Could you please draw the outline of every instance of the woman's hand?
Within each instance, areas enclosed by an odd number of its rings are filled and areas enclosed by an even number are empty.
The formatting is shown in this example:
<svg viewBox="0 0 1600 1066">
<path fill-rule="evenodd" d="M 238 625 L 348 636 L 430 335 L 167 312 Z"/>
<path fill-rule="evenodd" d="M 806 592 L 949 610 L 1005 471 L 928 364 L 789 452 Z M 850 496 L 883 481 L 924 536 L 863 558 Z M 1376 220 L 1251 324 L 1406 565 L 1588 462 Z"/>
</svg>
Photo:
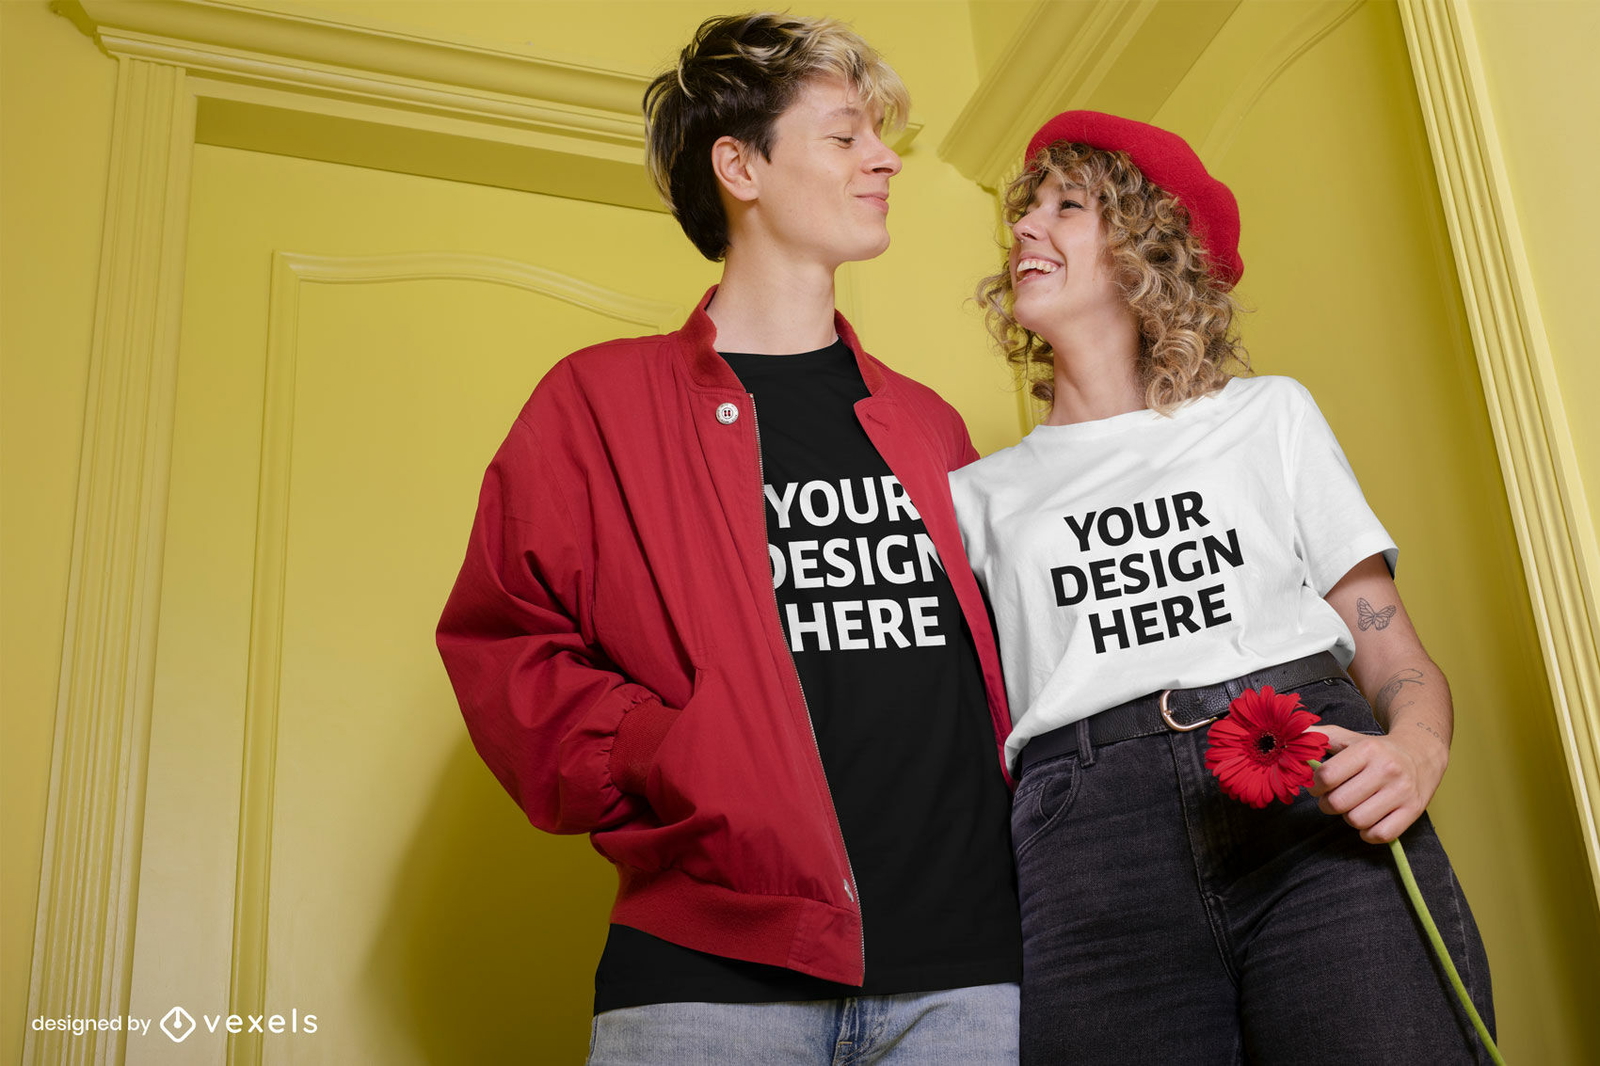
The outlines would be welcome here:
<svg viewBox="0 0 1600 1066">
<path fill-rule="evenodd" d="M 1372 736 L 1321 723 L 1315 729 L 1327 735 L 1333 753 L 1314 774 L 1310 794 L 1319 797 L 1319 808 L 1327 814 L 1343 816 L 1370 843 L 1386 843 L 1400 836 L 1426 809 L 1444 774 L 1450 753 L 1441 741 L 1427 738 L 1428 742 L 1406 742 L 1392 736 Z"/>
<path fill-rule="evenodd" d="M 1331 755 L 1315 773 L 1310 790 L 1324 812 L 1342 816 L 1371 844 L 1394 840 L 1419 817 L 1432 798 L 1448 765 L 1453 712 L 1448 684 L 1419 641 L 1381 555 L 1374 555 L 1354 566 L 1325 597 L 1343 619 L 1355 639 L 1356 653 L 1349 674 L 1369 700 L 1386 736 L 1371 736 L 1328 724 L 1316 727 L 1329 736 Z"/>
</svg>

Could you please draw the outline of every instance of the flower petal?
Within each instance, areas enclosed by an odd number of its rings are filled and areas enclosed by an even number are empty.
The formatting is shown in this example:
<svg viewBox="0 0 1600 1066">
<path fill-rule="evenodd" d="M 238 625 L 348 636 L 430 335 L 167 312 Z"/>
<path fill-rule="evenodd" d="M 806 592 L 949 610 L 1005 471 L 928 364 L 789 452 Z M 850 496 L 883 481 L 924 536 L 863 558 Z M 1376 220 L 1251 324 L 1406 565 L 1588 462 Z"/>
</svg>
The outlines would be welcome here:
<svg viewBox="0 0 1600 1066">
<path fill-rule="evenodd" d="M 1306 761 L 1326 753 L 1327 736 L 1306 730 L 1321 719 L 1303 708 L 1297 693 L 1277 693 L 1268 685 L 1258 690 L 1246 689 L 1229 704 L 1229 714 L 1212 725 L 1207 734 L 1206 766 L 1214 773 L 1224 794 L 1261 809 L 1274 799 L 1291 804 L 1296 794 L 1310 782 L 1311 771 Z"/>
</svg>

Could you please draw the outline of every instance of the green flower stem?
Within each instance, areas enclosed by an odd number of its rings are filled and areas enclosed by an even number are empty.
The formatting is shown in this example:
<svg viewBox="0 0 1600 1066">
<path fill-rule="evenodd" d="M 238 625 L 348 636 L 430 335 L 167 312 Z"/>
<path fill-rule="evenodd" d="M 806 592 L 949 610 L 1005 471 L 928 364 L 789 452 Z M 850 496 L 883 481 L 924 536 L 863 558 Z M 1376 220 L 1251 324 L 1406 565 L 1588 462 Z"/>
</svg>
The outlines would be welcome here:
<svg viewBox="0 0 1600 1066">
<path fill-rule="evenodd" d="M 1424 900 L 1400 841 L 1396 839 L 1389 844 L 1397 869 L 1413 907 L 1444 970 L 1456 994 L 1496 1066 L 1505 1066 L 1505 1062 L 1480 1015 L 1471 1001 L 1439 931 Z M 1307 760 L 1314 770 L 1321 765 L 1320 760 Z"/>
<path fill-rule="evenodd" d="M 1428 908 L 1424 901 L 1400 841 L 1396 838 L 1389 846 L 1407 893 L 1441 964 L 1461 1003 L 1494 1062 L 1500 1066 L 1505 1066 L 1505 1062 L 1480 1015 L 1471 1001 Z"/>
</svg>

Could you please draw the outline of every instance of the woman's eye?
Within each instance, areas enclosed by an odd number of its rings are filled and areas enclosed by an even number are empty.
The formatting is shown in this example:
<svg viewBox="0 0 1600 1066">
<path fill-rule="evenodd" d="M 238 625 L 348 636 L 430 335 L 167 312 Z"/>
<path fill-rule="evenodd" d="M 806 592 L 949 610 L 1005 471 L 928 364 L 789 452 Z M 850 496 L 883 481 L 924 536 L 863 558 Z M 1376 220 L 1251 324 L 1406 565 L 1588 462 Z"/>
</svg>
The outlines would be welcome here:
<svg viewBox="0 0 1600 1066">
<path fill-rule="evenodd" d="M 833 138 L 844 146 L 848 146 L 853 144 L 856 138 L 853 136 L 847 136 L 837 135 Z"/>
<path fill-rule="evenodd" d="M 1074 209 L 1081 209 L 1082 207 L 1081 203 L 1069 199 L 1069 200 L 1062 200 L 1059 206 L 1061 210 Z"/>
</svg>

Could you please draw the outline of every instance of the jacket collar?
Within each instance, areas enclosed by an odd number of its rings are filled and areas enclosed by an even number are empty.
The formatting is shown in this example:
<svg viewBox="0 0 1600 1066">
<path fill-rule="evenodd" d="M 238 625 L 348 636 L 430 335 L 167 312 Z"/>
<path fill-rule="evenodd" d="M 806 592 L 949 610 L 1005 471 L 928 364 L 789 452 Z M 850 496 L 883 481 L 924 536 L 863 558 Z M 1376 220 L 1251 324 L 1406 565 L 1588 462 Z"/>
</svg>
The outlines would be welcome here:
<svg viewBox="0 0 1600 1066">
<path fill-rule="evenodd" d="M 693 380 L 700 386 L 742 389 L 741 382 L 716 351 L 714 345 L 716 329 L 706 310 L 718 287 L 712 286 L 704 295 L 676 335 L 681 341 L 679 349 Z M 834 324 L 837 333 L 854 354 L 868 392 L 876 396 L 887 386 L 888 379 L 882 364 L 864 351 L 854 329 L 842 315 L 835 309 Z"/>
</svg>

